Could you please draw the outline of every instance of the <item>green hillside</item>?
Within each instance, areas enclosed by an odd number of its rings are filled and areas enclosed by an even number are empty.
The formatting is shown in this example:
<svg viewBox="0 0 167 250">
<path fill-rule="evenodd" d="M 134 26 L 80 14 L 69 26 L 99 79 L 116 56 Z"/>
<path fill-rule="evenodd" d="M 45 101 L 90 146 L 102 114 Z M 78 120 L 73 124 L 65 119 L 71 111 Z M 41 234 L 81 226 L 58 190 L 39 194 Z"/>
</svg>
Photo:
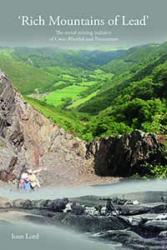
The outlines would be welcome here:
<svg viewBox="0 0 167 250">
<path fill-rule="evenodd" d="M 89 120 L 89 116 L 85 114 L 80 115 L 76 113 L 70 112 L 70 113 L 63 110 L 57 109 L 51 105 L 46 104 L 46 103 L 39 100 L 34 99 L 30 97 L 26 97 L 26 96 L 23 98 L 37 110 L 42 113 L 42 114 L 53 122 L 57 124 L 61 127 L 62 127 L 67 131 L 71 133 L 77 133 L 82 139 L 83 129 L 85 122 Z"/>
<path fill-rule="evenodd" d="M 72 67 L 76 68 L 91 69 L 89 68 L 94 69 L 98 66 L 104 65 L 109 62 L 117 58 L 118 58 L 126 53 L 124 50 L 112 51 L 102 51 L 94 50 L 96 51 L 82 50 L 66 50 L 55 48 L 26 48 L 20 47 L 22 48 L 15 48 L 15 54 L 19 60 L 25 61 L 26 62 L 27 61 L 37 67 L 43 67 L 43 68 L 55 66 Z"/>
<path fill-rule="evenodd" d="M 163 44 L 163 45 L 150 48 L 148 47 L 148 54 L 146 47 L 144 48 L 145 52 L 145 58 L 141 61 L 136 58 L 135 59 L 137 63 L 129 67 L 129 71 L 125 66 L 125 71 L 123 75 L 113 78 L 114 83 L 118 78 L 117 84 L 113 84 L 110 88 L 99 93 L 94 97 L 80 106 L 78 111 L 96 115 L 94 119 L 89 124 L 87 130 L 93 134 L 93 136 L 104 136 L 108 135 L 128 132 L 134 129 L 141 129 L 145 131 L 165 134 L 167 131 L 167 57 L 167 44 Z M 140 54 L 142 48 L 136 49 L 135 57 L 138 56 L 140 58 L 144 58 L 144 53 Z M 134 58 L 129 54 L 128 58 Z"/>
<path fill-rule="evenodd" d="M 44 48 L 38 49 L 28 48 L 0 49 L 0 67 L 9 77 L 13 82 L 15 87 L 23 94 L 25 98 L 31 105 L 60 126 L 86 140 L 91 140 L 97 137 L 122 134 L 137 129 L 141 129 L 145 131 L 166 134 L 167 130 L 167 43 L 162 44 L 151 44 L 133 48 L 123 51 L 68 51 L 51 48 Z"/>
<path fill-rule="evenodd" d="M 53 85 L 55 81 L 55 77 L 54 75 L 39 68 L 34 68 L 34 67 L 19 60 L 17 58 L 15 55 L 13 50 L 9 49 L 1 49 L 0 52 L 0 67 L 13 82 L 15 86 L 22 94 L 26 94 L 31 93 L 36 89 L 38 89 L 41 91 L 46 91 Z"/>
</svg>

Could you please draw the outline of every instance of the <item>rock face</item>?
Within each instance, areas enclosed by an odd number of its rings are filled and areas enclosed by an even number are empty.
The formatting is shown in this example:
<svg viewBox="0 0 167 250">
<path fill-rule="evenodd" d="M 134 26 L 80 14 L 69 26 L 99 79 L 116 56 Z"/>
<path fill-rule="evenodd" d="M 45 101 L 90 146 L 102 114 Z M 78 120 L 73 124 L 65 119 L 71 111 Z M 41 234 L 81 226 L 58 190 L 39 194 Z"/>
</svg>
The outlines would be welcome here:
<svg viewBox="0 0 167 250">
<path fill-rule="evenodd" d="M 39 168 L 46 168 L 46 171 L 43 171 L 41 175 L 41 182 L 52 185 L 53 184 L 75 184 L 81 176 L 87 176 L 92 173 L 93 168 L 89 161 L 85 159 L 86 148 L 85 147 L 85 143 L 52 123 L 29 105 L 22 98 L 13 87 L 10 82 L 5 76 L 0 81 L 0 171 L 1 180 L 11 180 L 12 176 L 8 176 L 14 173 L 18 176 L 23 165 L 36 169 Z"/>
<path fill-rule="evenodd" d="M 118 137 L 111 137 L 92 142 L 91 144 L 87 145 L 87 156 L 89 159 L 93 154 L 96 174 L 106 176 L 106 175 L 119 176 L 129 176 L 133 174 L 138 173 L 141 175 L 148 173 L 148 168 L 143 166 L 147 163 L 153 164 L 163 164 L 167 163 L 163 155 L 163 150 L 162 145 L 158 142 L 157 137 L 153 134 L 148 134 L 138 130 L 136 130 L 130 134 L 125 135 Z"/>
<path fill-rule="evenodd" d="M 22 98 L 13 87 L 7 78 L 4 75 L 0 82 L 0 179 L 4 181 L 11 181 L 19 176 L 20 171 L 24 165 L 36 169 L 38 168 L 47 169 L 41 173 L 41 182 L 47 185 L 72 184 L 93 184 L 113 181 L 113 178 L 101 178 L 96 176 L 129 176 L 135 173 L 144 174 L 148 171 L 143 165 L 145 163 L 158 164 L 156 163 L 166 164 L 162 154 L 162 147 L 158 142 L 156 136 L 152 134 L 145 134 L 140 131 L 135 131 L 129 135 L 124 135 L 120 137 L 111 137 L 90 143 L 89 145 L 65 131 L 52 123 L 29 105 Z"/>
<path fill-rule="evenodd" d="M 72 228 L 76 230 L 76 229 L 83 232 L 89 232 L 94 233 L 109 230 L 123 229 L 127 228 L 127 224 L 128 223 L 124 222 L 118 218 L 113 216 L 110 217 L 82 215 L 75 215 L 70 213 L 66 214 L 62 213 L 64 214 L 56 214 L 56 215 L 52 217 L 52 219 L 55 223 L 56 224 L 60 224 L 67 227 Z"/>
</svg>

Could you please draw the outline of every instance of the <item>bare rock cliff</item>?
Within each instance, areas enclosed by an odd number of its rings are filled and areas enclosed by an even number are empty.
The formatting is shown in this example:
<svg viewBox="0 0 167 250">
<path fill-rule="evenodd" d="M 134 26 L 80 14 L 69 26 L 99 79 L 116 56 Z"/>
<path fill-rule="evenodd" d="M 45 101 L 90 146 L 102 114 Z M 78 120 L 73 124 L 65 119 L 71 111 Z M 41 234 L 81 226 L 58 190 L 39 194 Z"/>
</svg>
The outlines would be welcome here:
<svg viewBox="0 0 167 250">
<path fill-rule="evenodd" d="M 118 137 L 112 137 L 100 139 L 88 144 L 75 137 L 71 134 L 66 132 L 61 128 L 51 122 L 25 102 L 22 97 L 13 87 L 8 79 L 4 76 L 0 81 L 0 179 L 6 179 L 6 173 L 12 173 L 10 179 L 14 178 L 13 173 L 18 177 L 23 165 L 35 169 L 41 168 L 46 170 L 41 171 L 41 181 L 46 185 L 58 185 L 93 184 L 110 182 L 117 179 L 112 177 L 123 177 L 132 175 L 138 172 L 141 176 L 149 172 L 146 163 L 156 165 L 156 164 L 167 165 L 167 163 L 162 146 L 159 142 L 157 136 L 153 134 L 148 134 L 141 131 L 135 131 L 131 134 Z"/>
<path fill-rule="evenodd" d="M 9 166 L 14 165 L 13 167 L 17 175 L 18 175 L 23 165 L 24 165 L 34 168 L 46 168 L 42 175 L 43 182 L 46 184 L 53 184 L 66 183 L 71 184 L 77 182 L 81 176 L 85 177 L 93 174 L 93 168 L 90 160 L 85 159 L 86 150 L 85 143 L 71 134 L 67 133 L 61 128 L 52 123 L 29 105 L 28 105 L 12 86 L 9 80 L 5 76 L 0 83 L 0 169 L 9 169 Z"/>
<path fill-rule="evenodd" d="M 153 166 L 160 165 L 167 165 L 167 160 L 165 154 L 164 146 L 160 143 L 157 135 L 143 132 L 144 131 L 136 130 L 130 134 L 126 134 L 121 136 L 104 138 L 94 141 L 87 146 L 87 158 L 94 157 L 94 165 L 95 171 L 97 175 L 106 176 L 118 176 L 127 177 L 132 175 L 137 174 L 141 175 L 150 174 L 150 169 L 148 168 L 148 164 Z"/>
</svg>

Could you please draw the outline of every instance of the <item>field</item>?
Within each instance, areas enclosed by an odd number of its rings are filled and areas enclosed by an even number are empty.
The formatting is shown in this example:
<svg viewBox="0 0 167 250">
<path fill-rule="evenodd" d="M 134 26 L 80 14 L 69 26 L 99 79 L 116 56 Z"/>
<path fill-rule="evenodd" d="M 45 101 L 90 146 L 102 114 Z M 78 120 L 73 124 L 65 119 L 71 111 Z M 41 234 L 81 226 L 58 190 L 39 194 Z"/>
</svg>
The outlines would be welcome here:
<svg viewBox="0 0 167 250">
<path fill-rule="evenodd" d="M 87 90 L 88 88 L 86 86 L 80 85 L 73 85 L 66 87 L 62 89 L 59 89 L 49 93 L 43 100 L 44 101 L 48 104 L 55 106 L 60 106 L 64 104 L 68 104 L 75 102 L 75 100 L 79 99 L 81 93 Z"/>
<path fill-rule="evenodd" d="M 75 51 L 61 50 L 53 48 L 28 48 L 0 49 L 0 69 L 11 79 L 14 86 L 24 97 L 31 105 L 59 126 L 81 138 L 87 141 L 91 141 L 95 138 L 121 134 L 130 132 L 136 129 L 162 134 L 166 134 L 167 130 L 167 90 L 166 86 L 167 78 L 167 43 L 161 44 L 150 44 L 132 48 L 122 51 Z"/>
</svg>

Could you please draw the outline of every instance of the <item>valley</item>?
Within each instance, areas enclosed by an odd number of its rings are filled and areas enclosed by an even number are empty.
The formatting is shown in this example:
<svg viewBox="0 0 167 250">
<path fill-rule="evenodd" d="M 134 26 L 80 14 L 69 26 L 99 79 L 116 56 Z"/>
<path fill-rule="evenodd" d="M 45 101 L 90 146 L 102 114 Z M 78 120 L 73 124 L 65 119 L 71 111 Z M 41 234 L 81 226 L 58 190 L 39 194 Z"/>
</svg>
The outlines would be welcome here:
<svg viewBox="0 0 167 250">
<path fill-rule="evenodd" d="M 36 112 L 40 114 L 39 124 L 44 122 L 47 132 L 36 137 L 36 141 L 29 145 L 29 140 L 26 141 L 31 149 L 30 154 L 34 154 L 35 163 L 37 158 L 41 159 L 45 162 L 45 153 L 51 158 L 46 158 L 46 164 L 53 168 L 54 157 L 56 158 L 62 167 L 66 169 L 66 163 L 61 160 L 65 157 L 63 142 L 66 137 L 66 133 L 80 141 L 79 145 L 84 148 L 81 154 L 77 151 L 65 140 L 67 144 L 67 152 L 76 151 L 71 159 L 75 169 L 79 172 L 80 160 L 84 166 L 83 175 L 83 182 L 86 175 L 90 172 L 104 176 L 129 176 L 137 174 L 142 175 L 149 175 L 163 178 L 167 176 L 166 166 L 167 138 L 166 134 L 167 130 L 167 115 L 166 111 L 167 107 L 167 90 L 166 86 L 167 76 L 167 43 L 161 44 L 150 44 L 119 51 L 67 51 L 54 48 L 0 48 L 0 68 L 11 81 L 13 88 L 22 95 L 20 98 L 24 98 L 25 103 L 20 105 L 25 106 L 30 104 L 32 108 L 32 113 Z M 62 140 L 63 138 L 60 154 L 55 152 L 55 156 L 50 155 L 50 143 L 43 137 L 46 136 L 52 140 L 52 136 L 56 132 L 51 132 L 47 125 L 50 121 L 59 130 L 63 129 Z M 29 134 L 30 138 L 39 126 L 34 122 L 34 118 L 32 115 L 29 122 L 30 131 L 26 124 L 22 124 L 24 137 Z M 91 162 L 85 161 L 86 153 L 89 147 L 91 158 Z M 41 148 L 35 149 L 36 143 L 42 140 Z M 30 110 L 25 107 L 25 117 L 29 116 Z M 43 120 L 42 115 L 49 120 Z M 48 147 L 45 152 L 44 145 Z M 43 128 L 39 128 L 42 134 Z M 2 125 L 7 127 L 6 122 Z M 77 155 L 82 156 L 79 160 Z M 26 125 L 26 135 L 24 133 Z M 114 162 L 119 162 L 115 166 Z M 142 144 L 138 147 L 139 142 Z M 98 162 L 101 163 L 98 167 Z M 28 156 L 29 160 L 32 158 Z"/>
<path fill-rule="evenodd" d="M 67 131 L 70 131 L 83 140 L 90 141 L 97 137 L 116 135 L 131 132 L 135 129 L 140 129 L 145 131 L 165 134 L 167 129 L 166 124 L 166 78 L 167 52 L 166 54 L 167 43 L 162 44 L 151 44 L 128 49 L 129 50 L 109 51 L 67 51 L 51 48 L 24 48 L 0 49 L 0 68 L 5 72 L 12 81 L 15 87 L 24 97 L 28 101 L 38 110 L 42 113 L 46 115 L 46 108 L 49 113 L 49 118 L 55 122 L 55 116 L 53 110 L 62 119 L 56 119 L 56 123 L 62 127 Z M 78 126 L 74 126 L 74 120 L 77 121 Z"/>
</svg>

